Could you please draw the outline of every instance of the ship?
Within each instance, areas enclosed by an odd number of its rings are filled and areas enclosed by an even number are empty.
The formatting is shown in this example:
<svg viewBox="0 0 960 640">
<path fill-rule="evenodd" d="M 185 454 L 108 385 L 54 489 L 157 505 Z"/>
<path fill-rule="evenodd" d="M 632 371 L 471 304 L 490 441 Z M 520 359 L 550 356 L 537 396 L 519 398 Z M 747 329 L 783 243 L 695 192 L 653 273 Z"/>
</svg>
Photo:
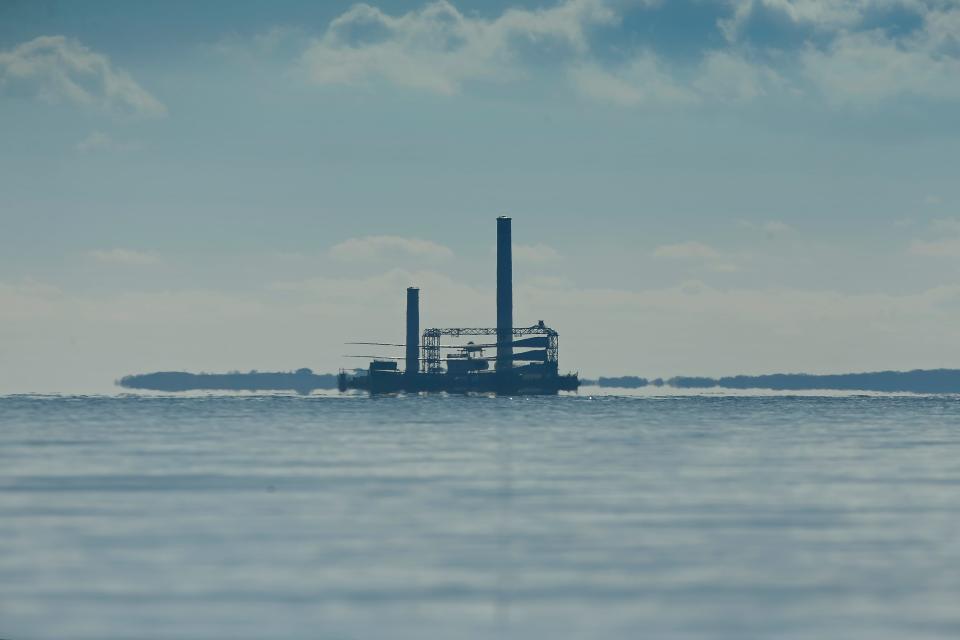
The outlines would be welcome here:
<svg viewBox="0 0 960 640">
<path fill-rule="evenodd" d="M 561 374 L 559 370 L 559 333 L 541 320 L 529 326 L 514 327 L 513 319 L 512 218 L 500 215 L 497 219 L 496 328 L 428 328 L 420 333 L 420 288 L 411 285 L 406 291 L 406 327 L 404 343 L 366 342 L 348 343 L 378 346 L 405 347 L 404 358 L 373 357 L 366 369 L 339 372 L 337 382 L 339 391 L 361 390 L 376 394 L 399 393 L 492 393 L 510 395 L 555 395 L 562 391 L 576 391 L 580 384 L 578 373 Z M 402 371 L 399 360 L 405 365 Z"/>
</svg>

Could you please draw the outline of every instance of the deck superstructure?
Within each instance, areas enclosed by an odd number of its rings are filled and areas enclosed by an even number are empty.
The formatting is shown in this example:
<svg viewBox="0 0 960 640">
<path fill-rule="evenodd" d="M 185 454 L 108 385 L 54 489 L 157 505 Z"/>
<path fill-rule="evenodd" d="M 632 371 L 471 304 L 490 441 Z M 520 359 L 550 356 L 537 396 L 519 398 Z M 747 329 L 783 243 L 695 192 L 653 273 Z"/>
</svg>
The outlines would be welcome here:
<svg viewBox="0 0 960 640">
<path fill-rule="evenodd" d="M 420 290 L 414 286 L 407 289 L 406 340 L 404 344 L 377 343 L 358 343 L 386 346 L 404 346 L 405 371 L 398 370 L 397 358 L 374 358 L 366 370 L 352 373 L 341 371 L 337 380 L 340 390 L 361 389 L 376 393 L 448 391 L 453 392 L 493 392 L 511 394 L 554 394 L 560 391 L 574 391 L 580 386 L 577 374 L 559 374 L 559 333 L 541 321 L 529 327 L 513 327 L 512 262 L 512 241 L 511 218 L 500 216 L 497 220 L 497 326 L 492 328 L 461 327 L 425 329 L 417 342 L 420 319 Z M 490 342 L 476 342 L 473 338 L 494 340 Z M 496 355 L 486 355 L 491 349 Z"/>
</svg>

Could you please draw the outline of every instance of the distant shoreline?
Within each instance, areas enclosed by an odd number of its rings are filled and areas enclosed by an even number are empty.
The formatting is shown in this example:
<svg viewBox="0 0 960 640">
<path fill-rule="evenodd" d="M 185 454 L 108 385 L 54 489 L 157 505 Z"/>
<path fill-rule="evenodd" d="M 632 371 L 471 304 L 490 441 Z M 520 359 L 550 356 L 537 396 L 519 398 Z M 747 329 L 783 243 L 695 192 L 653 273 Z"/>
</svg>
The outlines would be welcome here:
<svg viewBox="0 0 960 640">
<path fill-rule="evenodd" d="M 741 375 L 717 378 L 685 376 L 650 379 L 636 376 L 600 377 L 595 380 L 583 380 L 582 385 L 609 388 L 637 389 L 650 386 L 689 389 L 721 388 L 726 389 L 762 389 L 780 391 L 825 390 L 930 393 L 960 393 L 960 369 L 937 369 L 933 370 L 894 371 L 820 375 L 804 374 L 773 374 L 753 376 Z M 306 395 L 315 390 L 331 390 L 337 388 L 336 374 L 315 374 L 312 370 L 304 368 L 291 372 L 261 372 L 257 371 L 221 373 L 158 372 L 125 376 L 116 382 L 122 388 L 174 392 L 201 390 L 262 391 L 283 391 L 290 390 Z"/>
<path fill-rule="evenodd" d="M 317 389 L 337 389 L 337 374 L 316 374 L 305 367 L 292 372 L 266 372 L 252 371 L 245 373 L 238 372 L 218 373 L 158 372 L 143 374 L 128 375 L 117 381 L 116 385 L 129 389 L 177 392 L 199 390 L 259 391 L 280 391 L 291 390 L 305 395 Z"/>
<path fill-rule="evenodd" d="M 649 386 L 665 386 L 684 389 L 722 388 L 727 389 L 761 389 L 779 391 L 826 390 L 931 393 L 960 393 L 960 369 L 938 369 L 934 370 L 890 371 L 822 375 L 804 374 L 772 374 L 753 376 L 741 375 L 717 378 L 680 376 L 667 379 L 658 378 L 651 380 L 636 376 L 601 377 L 596 380 L 584 380 L 583 384 L 595 384 L 600 387 L 615 388 L 643 388 Z"/>
</svg>

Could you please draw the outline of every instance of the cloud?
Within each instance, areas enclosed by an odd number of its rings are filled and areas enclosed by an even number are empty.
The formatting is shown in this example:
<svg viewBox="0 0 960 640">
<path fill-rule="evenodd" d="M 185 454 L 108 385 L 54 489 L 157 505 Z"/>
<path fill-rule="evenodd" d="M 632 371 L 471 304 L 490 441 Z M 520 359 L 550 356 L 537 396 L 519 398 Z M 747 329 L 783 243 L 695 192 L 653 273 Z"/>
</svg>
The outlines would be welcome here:
<svg viewBox="0 0 960 640">
<path fill-rule="evenodd" d="M 311 41 L 311 37 L 303 26 L 273 25 L 251 36 L 242 36 L 236 33 L 232 33 L 209 45 L 209 49 L 219 55 L 248 66 L 260 60 L 275 57 L 282 59 L 299 57 Z"/>
<path fill-rule="evenodd" d="M 903 95 L 945 100 L 960 100 L 960 9 L 947 12 L 930 12 L 925 15 L 923 28 L 904 37 L 894 38 L 879 30 L 860 32 L 843 32 L 822 49 L 809 44 L 800 56 L 802 72 L 829 102 L 839 105 L 855 105 L 873 103 Z"/>
<path fill-rule="evenodd" d="M 341 277 L 319 276 L 289 281 L 276 282 L 269 286 L 272 290 L 303 295 L 308 300 L 320 300 L 324 304 L 335 303 L 341 306 L 336 313 L 346 316 L 369 309 L 386 306 L 402 310 L 405 303 L 405 291 L 407 287 L 414 286 L 421 287 L 423 299 L 444 300 L 456 300 L 452 307 L 455 314 L 474 308 L 468 301 L 473 300 L 479 305 L 477 290 L 463 283 L 455 281 L 448 275 L 430 270 L 418 270 L 414 271 L 397 268 L 392 268 L 385 272 L 365 277 Z"/>
<path fill-rule="evenodd" d="M 796 230 L 791 226 L 779 220 L 772 220 L 757 222 L 746 220 L 739 220 L 738 224 L 744 228 L 756 231 L 760 231 L 770 238 L 779 237 L 795 233 Z"/>
<path fill-rule="evenodd" d="M 716 29 L 726 36 L 725 45 L 704 51 L 695 61 L 656 50 L 646 36 L 630 33 L 629 44 L 612 47 L 605 37 L 639 7 L 648 12 L 660 11 L 665 3 L 655 0 L 561 0 L 539 10 L 514 6 L 493 17 L 462 12 L 448 0 L 433 0 L 405 13 L 391 14 L 373 4 L 357 3 L 332 20 L 319 37 L 310 38 L 301 30 L 277 26 L 239 45 L 237 37 L 219 44 L 224 51 L 243 50 L 244 56 L 271 55 L 281 51 L 295 58 L 298 75 L 312 84 L 368 87 L 383 84 L 448 96 L 459 94 L 467 81 L 521 81 L 545 64 L 551 65 L 575 92 L 593 100 L 628 108 L 659 108 L 711 104 L 744 105 L 761 99 L 805 97 L 837 106 L 861 106 L 905 95 L 944 100 L 960 100 L 960 84 L 955 80 L 960 69 L 960 10 L 949 2 L 934 0 L 724 0 L 731 17 L 718 21 Z M 690 11 L 716 12 L 705 3 L 692 3 Z"/>
<path fill-rule="evenodd" d="M 371 340 L 402 341 L 406 286 L 422 286 L 423 326 L 456 326 L 466 318 L 493 321 L 493 289 L 480 291 L 434 271 L 406 271 L 394 269 L 374 277 L 315 278 L 264 288 L 217 290 L 192 288 L 157 291 L 92 291 L 62 290 L 32 282 L 0 284 L 0 349 L 5 367 L 0 367 L 0 393 L 49 391 L 112 392 L 112 381 L 124 374 L 160 370 L 225 371 L 235 369 L 292 370 L 305 365 L 325 373 L 361 362 L 342 358 L 345 340 Z M 305 351 L 304 340 L 314 345 Z"/>
<path fill-rule="evenodd" d="M 607 69 L 595 63 L 582 63 L 572 66 L 568 72 L 568 78 L 579 93 L 599 101 L 627 107 L 674 106 L 693 105 L 711 102 L 742 103 L 757 99 L 785 86 L 785 81 L 770 67 L 749 60 L 739 53 L 718 50 L 709 52 L 704 56 L 692 76 L 688 78 L 650 51 L 643 51 L 630 58 L 618 67 Z"/>
<path fill-rule="evenodd" d="M 917 256 L 937 258 L 960 258 L 960 219 L 951 218 L 933 220 L 930 224 L 930 230 L 940 236 L 931 240 L 913 239 L 908 248 L 908 253 Z"/>
<path fill-rule="evenodd" d="M 689 241 L 680 243 L 661 245 L 655 248 L 651 254 L 653 258 L 694 263 L 697 268 L 701 268 L 711 272 L 720 273 L 732 273 L 740 271 L 743 257 L 722 252 L 707 244 L 696 241 Z"/>
<path fill-rule="evenodd" d="M 114 142 L 110 136 L 102 132 L 95 131 L 76 144 L 76 149 L 81 152 L 86 152 L 98 150 L 104 150 L 113 148 Z"/>
<path fill-rule="evenodd" d="M 951 101 L 960 99 L 960 9 L 942 3 L 914 0 L 745 0 L 735 3 L 733 17 L 719 24 L 729 40 L 729 47 L 706 51 L 695 68 L 678 61 L 664 59 L 648 48 L 628 56 L 626 61 L 616 66 L 581 59 L 567 69 L 572 85 L 582 94 L 601 101 L 627 107 L 714 103 L 743 104 L 774 95 L 805 96 L 836 106 L 853 107 L 875 104 L 902 96 Z M 744 34 L 745 25 L 756 16 L 763 22 L 764 16 L 802 28 L 801 46 L 791 46 L 789 41 L 774 47 L 760 40 L 753 41 Z M 919 27 L 904 27 L 892 17 L 898 11 L 913 14 Z M 890 28 L 877 27 L 876 21 Z"/>
<path fill-rule="evenodd" d="M 75 145 L 76 150 L 82 153 L 90 153 L 102 151 L 129 151 L 137 146 L 133 143 L 116 141 L 112 136 L 100 131 L 94 131 Z"/>
<path fill-rule="evenodd" d="M 807 370 L 815 373 L 946 366 L 960 355 L 960 325 L 943 324 L 960 320 L 960 286 L 945 286 L 899 295 L 876 293 L 852 294 L 829 290 L 720 288 L 694 281 L 667 288 L 639 290 L 519 287 L 518 297 L 561 332 L 561 366 L 622 374 L 656 375 L 677 374 L 721 374 Z M 624 349 L 624 335 L 630 335 L 630 349 Z"/>
<path fill-rule="evenodd" d="M 0 90 L 12 86 L 25 87 L 42 99 L 53 102 L 64 101 L 86 108 L 124 115 L 158 117 L 166 115 L 166 107 L 142 87 L 126 72 L 114 68 L 108 58 L 87 48 L 77 41 L 59 35 L 38 37 L 6 51 L 0 51 Z"/>
<path fill-rule="evenodd" d="M 738 265 L 731 262 L 715 262 L 707 265 L 707 270 L 719 273 L 733 273 L 738 272 L 742 269 Z"/>
<path fill-rule="evenodd" d="M 384 84 L 449 96 L 459 94 L 470 80 L 518 82 L 549 65 L 578 94 L 603 103 L 632 108 L 660 108 L 723 104 L 734 107 L 763 100 L 804 98 L 836 107 L 857 108 L 904 96 L 953 101 L 960 100 L 960 84 L 955 81 L 960 68 L 960 10 L 952 0 L 724 0 L 691 3 L 687 10 L 711 15 L 722 45 L 675 55 L 654 47 L 655 38 L 641 32 L 611 34 L 621 23 L 633 24 L 638 8 L 653 15 L 667 4 L 657 0 L 562 0 L 540 9 L 514 7 L 492 17 L 463 12 L 447 0 L 435 0 L 403 13 L 392 14 L 374 4 L 355 4 L 332 20 L 318 37 L 310 37 L 304 29 L 277 26 L 249 38 L 230 37 L 214 47 L 228 53 L 242 53 L 243 60 L 279 55 L 295 59 L 296 75 L 313 84 L 370 87 Z M 729 17 L 716 21 L 717 3 L 729 10 Z"/>
<path fill-rule="evenodd" d="M 860 6 L 866 3 L 855 0 L 733 0 L 734 9 L 732 17 L 720 21 L 721 30 L 729 40 L 735 41 L 741 38 L 746 27 L 751 20 L 763 14 L 774 15 L 786 22 L 824 28 L 839 28 L 853 25 L 861 19 Z"/>
<path fill-rule="evenodd" d="M 11 283 L 0 281 L 0 318 L 6 323 L 11 323 L 15 321 L 23 321 L 28 324 L 38 318 L 50 313 L 56 309 L 56 301 L 62 294 L 62 290 L 55 286 L 30 280 L 21 282 Z"/>
<path fill-rule="evenodd" d="M 795 229 L 789 225 L 780 221 L 774 221 L 763 222 L 762 226 L 763 230 L 770 235 L 781 235 L 795 232 Z"/>
<path fill-rule="evenodd" d="M 960 257 L 960 237 L 954 237 L 931 241 L 913 240 L 909 247 L 909 253 L 913 255 L 928 257 L 943 258 L 955 258 Z"/>
<path fill-rule="evenodd" d="M 525 47 L 535 47 L 556 56 L 586 52 L 589 47 L 586 33 L 592 26 L 616 23 L 617 15 L 601 0 L 567 0 L 549 8 L 531 9 L 512 8 L 493 19 L 464 15 L 447 0 L 438 0 L 406 14 L 392 16 L 369 4 L 357 4 L 331 22 L 325 34 L 311 43 L 301 56 L 300 66 L 311 82 L 321 85 L 354 85 L 380 79 L 402 87 L 449 95 L 457 93 L 464 81 L 475 79 L 501 79 L 519 74 L 517 60 Z"/>
<path fill-rule="evenodd" d="M 111 381 L 126 373 L 162 370 L 226 371 L 232 369 L 290 370 L 304 365 L 324 372 L 351 365 L 342 343 L 348 340 L 403 341 L 405 286 L 421 286 L 422 326 L 492 326 L 495 322 L 493 286 L 474 287 L 437 272 L 392 269 L 372 277 L 314 278 L 278 284 L 272 288 L 222 291 L 194 289 L 145 292 L 69 291 L 32 282 L 0 284 L 0 348 L 6 365 L 0 369 L 0 392 L 110 390 Z M 803 369 L 814 373 L 946 366 L 960 358 L 960 286 L 945 286 L 898 295 L 781 288 L 717 288 L 696 280 L 669 287 L 632 290 L 599 287 L 580 288 L 561 278 L 518 280 L 515 298 L 517 326 L 542 319 L 560 332 L 561 368 L 605 375 L 629 374 L 648 375 L 763 373 Z M 375 353 L 394 355 L 386 347 Z"/>
<path fill-rule="evenodd" d="M 767 66 L 750 61 L 741 54 L 725 51 L 711 51 L 703 59 L 700 70 L 692 85 L 703 97 L 716 99 L 723 102 L 741 103 L 750 101 L 766 95 L 773 89 L 781 87 L 784 81 L 774 70 Z"/>
<path fill-rule="evenodd" d="M 905 14 L 922 15 L 938 4 L 944 4 L 936 1 L 918 0 L 732 0 L 733 14 L 729 18 L 718 21 L 721 30 L 730 42 L 745 38 L 752 22 L 782 25 L 786 24 L 808 30 L 810 37 L 814 34 L 825 34 L 862 29 L 872 19 L 875 24 L 879 18 L 886 17 L 888 22 L 894 22 Z"/>
<path fill-rule="evenodd" d="M 107 264 L 135 266 L 142 266 L 158 264 L 160 260 L 159 256 L 154 253 L 118 248 L 104 250 L 95 250 L 88 252 L 87 256 L 100 263 Z"/>
<path fill-rule="evenodd" d="M 251 340 L 270 319 L 270 328 L 281 334 L 285 329 L 281 311 L 274 314 L 266 302 L 249 292 L 235 293 L 208 290 L 93 292 L 69 290 L 46 292 L 0 285 L 0 322 L 5 330 L 0 333 L 0 347 L 5 365 L 0 372 L 0 387 L 3 391 L 46 392 L 73 391 L 99 393 L 116 391 L 111 382 L 124 374 L 147 370 L 204 369 L 263 362 L 265 353 L 276 350 L 278 339 Z M 308 336 L 305 325 L 313 317 L 300 324 L 299 337 Z M 230 349 L 237 354 L 231 363 Z"/>
<path fill-rule="evenodd" d="M 594 63 L 584 63 L 573 66 L 567 74 L 574 88 L 582 94 L 595 100 L 625 107 L 635 107 L 657 105 L 665 106 L 694 104 L 700 101 L 700 97 L 695 91 L 676 82 L 668 71 L 663 68 L 663 64 L 652 52 L 644 52 L 632 58 L 629 62 L 614 70 L 607 70 Z"/>
<path fill-rule="evenodd" d="M 529 245 L 519 244 L 513 245 L 513 258 L 515 261 L 533 264 L 544 264 L 558 261 L 560 257 L 559 251 L 547 245 L 538 243 Z"/>
<path fill-rule="evenodd" d="M 940 219 L 936 219 L 931 222 L 931 228 L 936 231 L 951 233 L 960 235 L 960 219 L 956 218 L 942 218 Z"/>
<path fill-rule="evenodd" d="M 356 261 L 388 260 L 402 258 L 416 258 L 431 261 L 439 261 L 451 258 L 454 254 L 448 247 L 429 241 L 417 238 L 408 238 L 396 236 L 368 236 L 357 238 L 351 238 L 332 247 L 329 251 L 330 257 L 336 260 L 345 262 Z"/>
<path fill-rule="evenodd" d="M 708 260 L 720 258 L 723 254 L 710 246 L 700 242 L 694 241 L 689 241 L 681 243 L 661 245 L 655 248 L 652 254 L 654 258 L 679 259 L 683 259 Z"/>
<path fill-rule="evenodd" d="M 944 58 L 935 59 L 923 51 L 903 49 L 879 34 L 843 35 L 826 51 L 811 49 L 803 54 L 802 61 L 805 73 L 824 94 L 827 99 L 840 104 L 873 102 L 903 94 L 953 99 L 960 98 L 960 83 L 956 82 L 960 74 L 960 60 Z"/>
</svg>

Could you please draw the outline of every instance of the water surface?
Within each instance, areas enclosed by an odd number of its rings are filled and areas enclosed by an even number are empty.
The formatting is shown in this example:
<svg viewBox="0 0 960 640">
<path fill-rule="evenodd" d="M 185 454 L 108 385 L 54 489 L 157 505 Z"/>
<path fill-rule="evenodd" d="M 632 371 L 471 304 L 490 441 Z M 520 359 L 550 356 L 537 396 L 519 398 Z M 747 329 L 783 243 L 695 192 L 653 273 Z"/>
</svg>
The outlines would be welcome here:
<svg viewBox="0 0 960 640">
<path fill-rule="evenodd" d="M 15 639 L 213 638 L 427 638 L 956 638 L 960 630 L 960 400 L 950 397 L 591 397 L 582 395 L 551 398 L 427 397 L 1 397 L 0 416 L 0 637 Z"/>
</svg>

